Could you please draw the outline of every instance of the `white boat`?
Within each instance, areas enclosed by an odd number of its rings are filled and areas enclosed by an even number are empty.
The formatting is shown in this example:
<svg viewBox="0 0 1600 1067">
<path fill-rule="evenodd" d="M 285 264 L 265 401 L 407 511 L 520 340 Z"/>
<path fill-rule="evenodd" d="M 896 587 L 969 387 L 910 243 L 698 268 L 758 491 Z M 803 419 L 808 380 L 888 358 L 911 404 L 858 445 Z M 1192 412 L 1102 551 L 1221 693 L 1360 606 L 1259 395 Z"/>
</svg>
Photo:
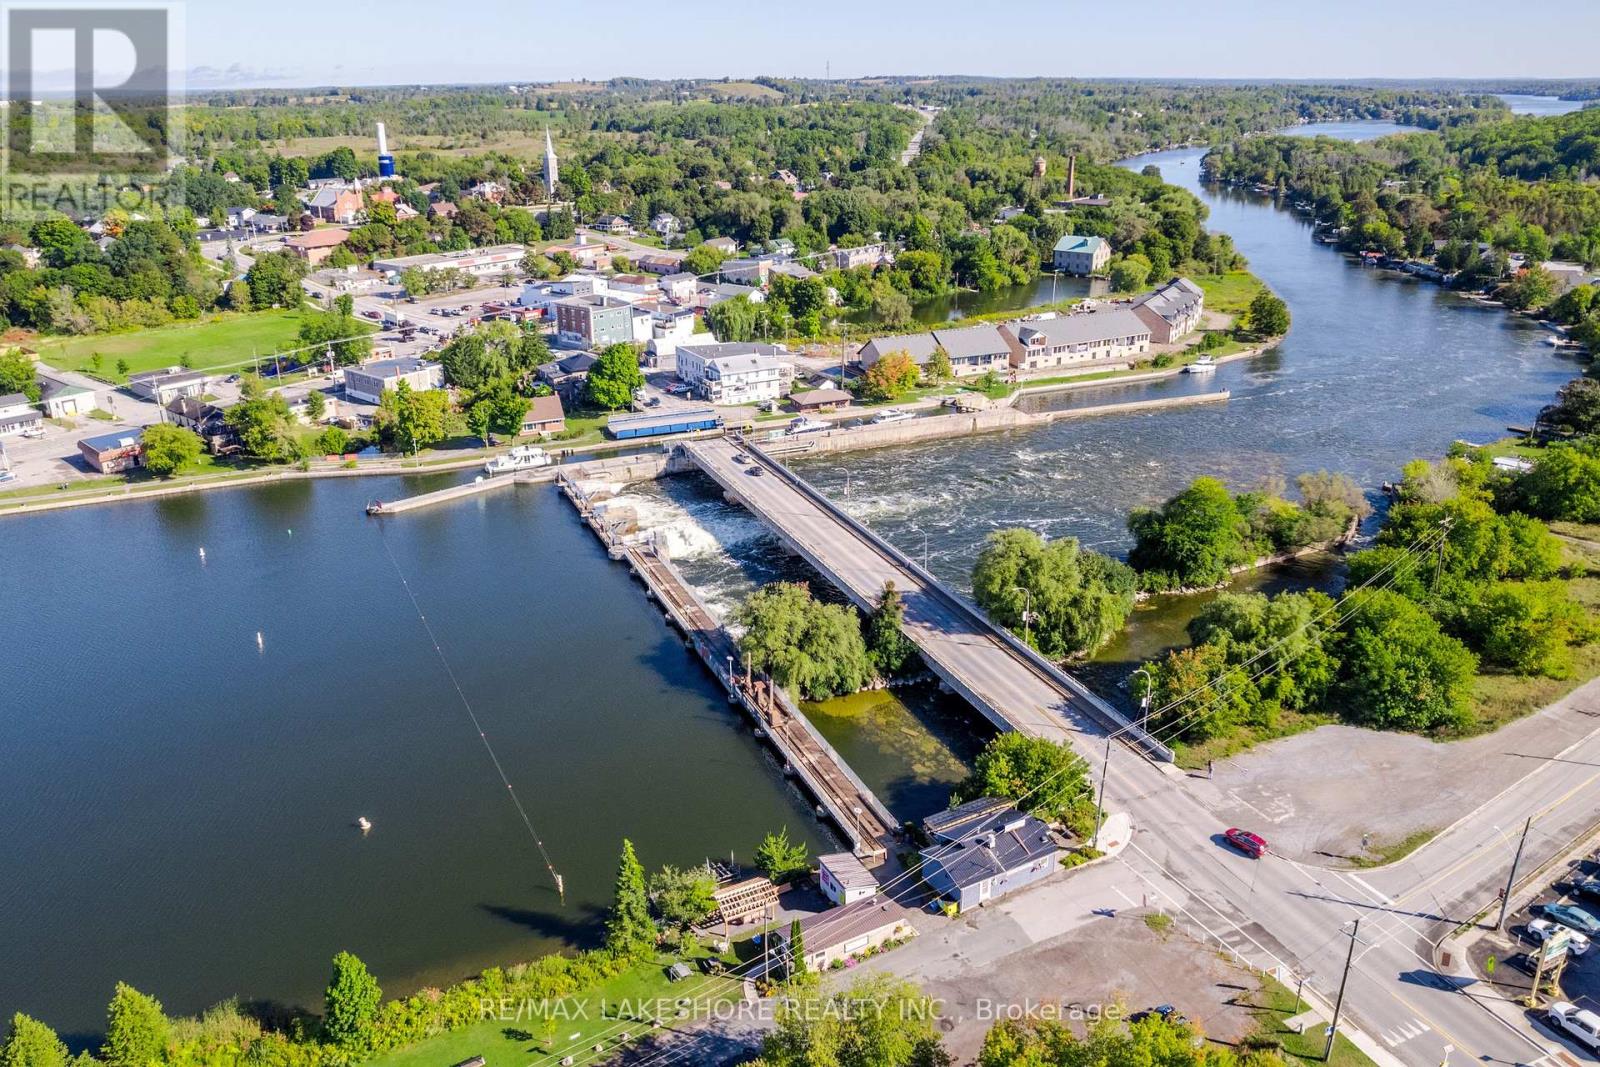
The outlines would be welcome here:
<svg viewBox="0 0 1600 1067">
<path fill-rule="evenodd" d="M 370 831 L 372 827 L 372 823 L 364 816 L 360 816 L 356 821 L 356 825 L 360 831 L 364 834 Z"/>
<path fill-rule="evenodd" d="M 1186 373 L 1206 373 L 1214 371 L 1217 366 L 1213 357 L 1209 355 L 1202 355 L 1193 362 L 1184 368 Z"/>
<path fill-rule="evenodd" d="M 827 422 L 816 420 L 801 416 L 791 421 L 785 432 L 790 435 L 795 435 L 825 431 L 831 429 L 831 425 Z"/>
<path fill-rule="evenodd" d="M 890 408 L 876 414 L 869 421 L 874 425 L 890 424 L 910 420 L 916 416 L 911 412 Z"/>
<path fill-rule="evenodd" d="M 556 461 L 543 449 L 537 446 L 525 445 L 515 447 L 507 453 L 493 458 L 485 463 L 485 472 L 491 475 L 547 466 L 552 464 Z"/>
</svg>

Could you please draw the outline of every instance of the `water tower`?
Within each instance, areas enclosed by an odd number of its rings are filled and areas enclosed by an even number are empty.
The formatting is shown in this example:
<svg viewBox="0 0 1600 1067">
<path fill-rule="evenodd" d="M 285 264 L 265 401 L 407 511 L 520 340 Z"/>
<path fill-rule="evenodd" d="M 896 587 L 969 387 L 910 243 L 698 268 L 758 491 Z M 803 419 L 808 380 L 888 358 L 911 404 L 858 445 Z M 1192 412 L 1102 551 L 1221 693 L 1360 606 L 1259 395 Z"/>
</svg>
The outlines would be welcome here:
<svg viewBox="0 0 1600 1067">
<path fill-rule="evenodd" d="M 378 150 L 378 172 L 380 178 L 393 178 L 396 173 L 395 161 L 393 155 L 389 151 L 387 145 L 385 123 L 379 122 L 376 126 Z"/>
</svg>

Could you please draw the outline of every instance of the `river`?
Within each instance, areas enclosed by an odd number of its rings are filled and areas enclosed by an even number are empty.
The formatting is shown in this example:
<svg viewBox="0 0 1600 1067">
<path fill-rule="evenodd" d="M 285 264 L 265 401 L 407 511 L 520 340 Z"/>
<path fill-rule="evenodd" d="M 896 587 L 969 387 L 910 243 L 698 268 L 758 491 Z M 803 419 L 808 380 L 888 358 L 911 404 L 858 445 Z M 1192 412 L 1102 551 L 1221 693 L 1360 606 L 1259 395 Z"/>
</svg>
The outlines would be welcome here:
<svg viewBox="0 0 1600 1067">
<path fill-rule="evenodd" d="M 388 541 L 569 888 L 563 907 L 419 624 L 363 503 L 430 483 L 356 479 L 291 483 L 0 521 L 0 649 L 0 856 L 0 1016 L 25 1010 L 68 1032 L 94 1032 L 116 979 L 127 979 L 185 1013 L 230 995 L 317 1006 L 329 956 L 345 947 L 365 957 L 393 993 L 595 938 L 621 836 L 631 835 L 649 866 L 752 850 L 765 830 L 784 825 L 822 848 L 821 829 L 652 607 L 553 491 L 520 489 L 387 520 Z M 1438 455 L 1454 437 L 1486 440 L 1531 417 L 1575 369 L 1534 326 L 1425 284 L 1359 268 L 1311 241 L 1306 222 L 1262 197 L 1198 187 L 1198 149 L 1137 158 L 1206 199 L 1212 228 L 1226 232 L 1293 309 L 1294 329 L 1276 352 L 1219 369 L 1214 385 L 1234 390 L 1230 403 L 1148 415 L 1064 421 L 1042 428 L 797 464 L 828 493 L 960 587 L 987 533 L 1017 523 L 1121 553 L 1129 508 L 1158 501 L 1202 473 L 1240 487 L 1328 467 L 1375 487 L 1414 455 Z M 983 738 L 970 715 L 946 698 L 916 690 L 904 700 L 878 695 L 812 709 L 816 723 L 902 818 L 937 808 Z M 760 580 L 807 576 L 752 520 L 692 478 L 631 493 L 723 613 Z M 1105 401 L 1197 387 L 1178 380 L 1094 390 Z M 1338 127 L 1347 137 L 1387 131 L 1374 123 Z M 350 824 L 363 814 L 376 824 L 364 839 Z"/>
<path fill-rule="evenodd" d="M 68 1032 L 95 1032 L 117 979 L 157 995 L 171 1012 L 194 1012 L 229 995 L 319 1007 L 330 955 L 347 948 L 364 957 L 391 993 L 443 983 L 566 945 L 594 943 L 624 834 L 649 867 L 752 852 L 764 832 L 784 825 L 815 848 L 829 845 L 803 798 L 791 789 L 655 609 L 552 489 L 518 489 L 386 520 L 387 541 L 567 886 L 563 906 L 421 627 L 363 502 L 444 483 L 437 479 L 332 479 L 59 512 L 0 522 L 0 649 L 0 986 L 0 1017 L 24 1010 Z M 365 838 L 351 824 L 360 815 L 374 823 Z"/>
</svg>

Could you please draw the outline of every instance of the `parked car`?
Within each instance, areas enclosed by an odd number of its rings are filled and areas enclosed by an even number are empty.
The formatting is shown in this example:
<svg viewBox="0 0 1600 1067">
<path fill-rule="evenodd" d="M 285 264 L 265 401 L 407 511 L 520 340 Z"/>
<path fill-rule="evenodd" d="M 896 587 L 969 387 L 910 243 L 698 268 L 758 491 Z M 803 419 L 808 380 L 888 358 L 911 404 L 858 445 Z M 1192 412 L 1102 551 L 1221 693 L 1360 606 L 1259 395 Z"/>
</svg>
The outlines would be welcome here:
<svg viewBox="0 0 1600 1067">
<path fill-rule="evenodd" d="M 1600 935 L 1600 920 L 1581 907 L 1560 903 L 1537 904 L 1530 910 L 1535 914 L 1554 921 L 1588 936 Z"/>
<path fill-rule="evenodd" d="M 13 471 L 7 470 L 0 470 L 0 484 L 2 484 L 16 479 L 17 475 Z"/>
<path fill-rule="evenodd" d="M 1546 1016 L 1552 1028 L 1574 1040 L 1588 1051 L 1600 1051 L 1600 1015 L 1566 1002 L 1559 1001 L 1550 1005 Z"/>
<path fill-rule="evenodd" d="M 1572 895 L 1600 900 L 1600 878 L 1584 878 L 1573 884 L 1571 888 Z"/>
<path fill-rule="evenodd" d="M 1589 938 L 1576 930 L 1565 927 L 1549 919 L 1540 918 L 1529 921 L 1526 926 L 1527 937 L 1536 943 L 1542 944 L 1559 930 L 1566 930 L 1569 936 L 1569 950 L 1573 956 L 1581 956 L 1588 950 L 1590 943 Z"/>
<path fill-rule="evenodd" d="M 1171 1004 L 1161 1004 L 1149 1009 L 1136 1012 L 1129 1016 L 1129 1023 L 1136 1023 L 1146 1018 L 1159 1017 L 1167 1021 L 1180 1026 L 1189 1025 L 1190 1021 L 1187 1016 L 1180 1012 Z"/>
<path fill-rule="evenodd" d="M 1237 828 L 1229 828 L 1224 833 L 1224 837 L 1228 843 L 1252 858 L 1259 858 L 1267 853 L 1269 849 L 1266 841 L 1257 834 Z"/>
<path fill-rule="evenodd" d="M 1524 952 L 1512 956 L 1505 961 L 1507 966 L 1532 976 L 1536 972 L 1538 964 L 1536 959 L 1532 954 Z"/>
<path fill-rule="evenodd" d="M 382 316 L 379 312 L 371 310 L 366 310 L 361 312 L 362 317 L 373 320 L 381 320 Z"/>
</svg>

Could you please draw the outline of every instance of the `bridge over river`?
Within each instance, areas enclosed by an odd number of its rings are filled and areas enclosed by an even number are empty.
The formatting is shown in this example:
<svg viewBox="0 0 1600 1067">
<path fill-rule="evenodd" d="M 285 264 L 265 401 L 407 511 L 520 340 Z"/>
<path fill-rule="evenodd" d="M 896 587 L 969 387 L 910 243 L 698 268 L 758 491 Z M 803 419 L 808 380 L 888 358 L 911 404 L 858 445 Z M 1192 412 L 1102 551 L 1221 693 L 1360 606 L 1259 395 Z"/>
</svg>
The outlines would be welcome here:
<svg viewBox="0 0 1600 1067">
<path fill-rule="evenodd" d="M 781 539 L 864 610 L 874 609 L 887 582 L 894 582 L 905 605 L 904 633 L 918 646 L 929 668 L 999 728 L 1073 743 L 1086 756 L 1093 755 L 1108 732 L 1123 731 L 1123 738 L 1158 761 L 1171 762 L 1170 750 L 1134 726 L 1086 687 L 1006 631 L 994 625 L 980 611 L 758 447 L 735 436 L 678 444 L 678 451 L 718 483 L 725 492 L 772 528 Z"/>
</svg>

